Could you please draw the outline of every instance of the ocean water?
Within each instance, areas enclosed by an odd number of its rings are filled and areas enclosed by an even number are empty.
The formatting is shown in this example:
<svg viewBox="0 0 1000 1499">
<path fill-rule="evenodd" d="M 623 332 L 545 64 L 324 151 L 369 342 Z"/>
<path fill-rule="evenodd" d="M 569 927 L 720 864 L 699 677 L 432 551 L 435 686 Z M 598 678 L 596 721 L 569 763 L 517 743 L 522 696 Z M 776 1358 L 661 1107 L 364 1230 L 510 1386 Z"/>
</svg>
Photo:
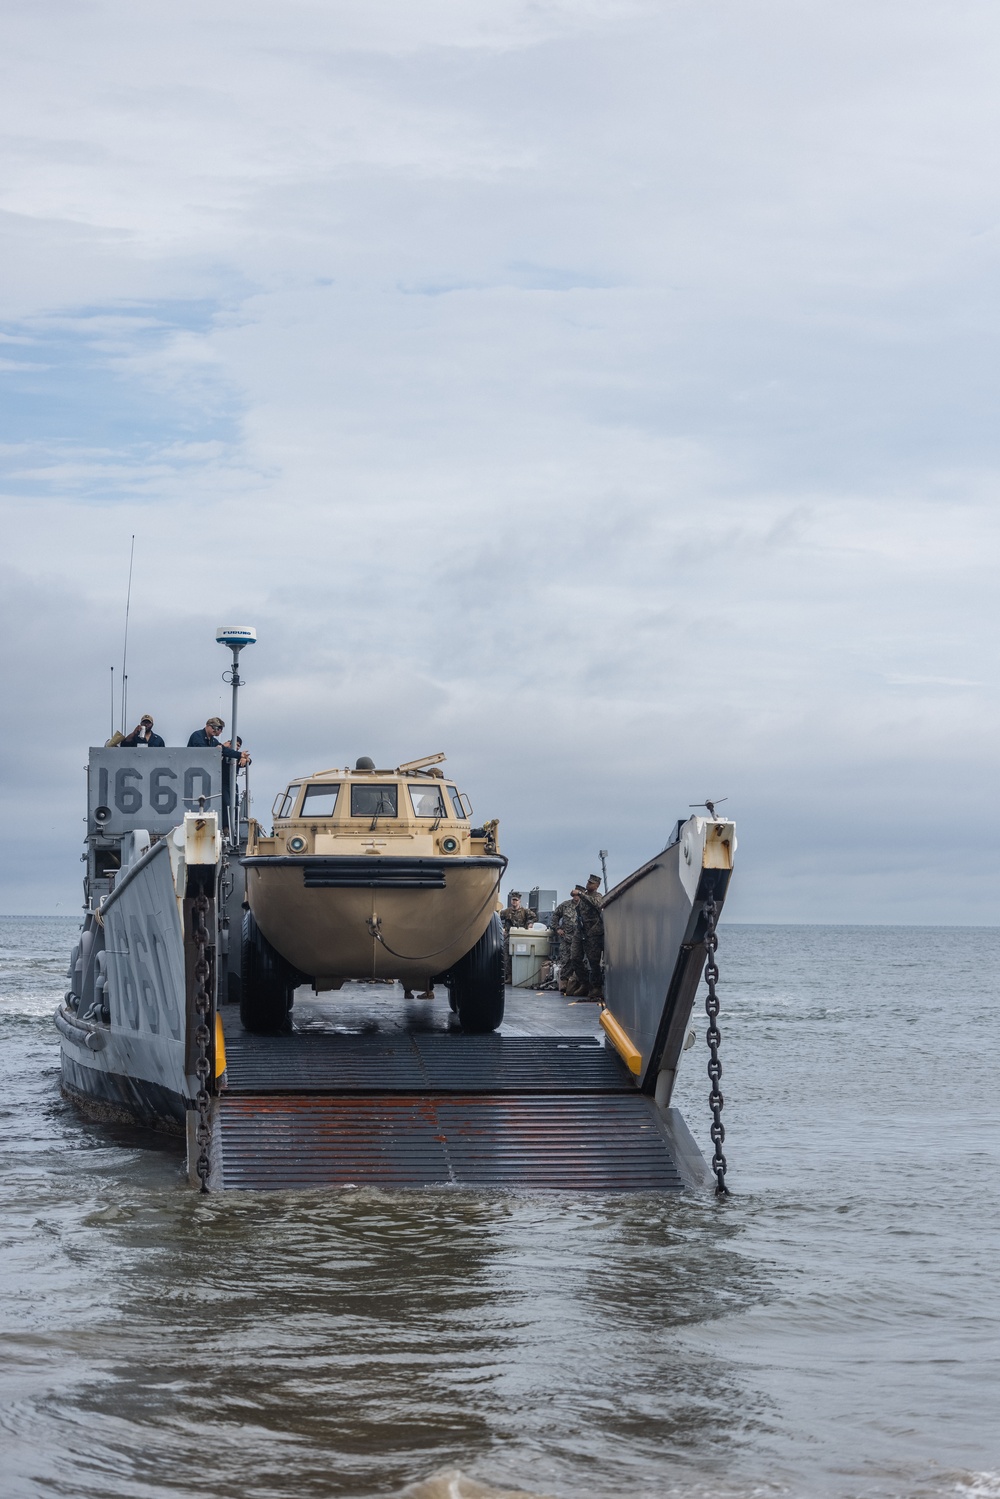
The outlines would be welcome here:
<svg viewBox="0 0 1000 1499">
<path fill-rule="evenodd" d="M 722 927 L 720 952 L 726 1139 L 732 1197 L 588 1197 L 421 1192 L 197 1196 L 185 1184 L 176 1147 L 153 1137 L 87 1124 L 59 1096 L 57 1036 L 51 1021 L 75 927 L 70 921 L 0 920 L 0 1196 L 0 1490 L 6 1499 L 407 1495 L 411 1499 L 526 1493 L 564 1497 L 959 1496 L 1000 1499 L 1000 1155 L 998 929 Z M 677 1102 L 707 1153 L 706 1049 L 685 1054 Z"/>
</svg>

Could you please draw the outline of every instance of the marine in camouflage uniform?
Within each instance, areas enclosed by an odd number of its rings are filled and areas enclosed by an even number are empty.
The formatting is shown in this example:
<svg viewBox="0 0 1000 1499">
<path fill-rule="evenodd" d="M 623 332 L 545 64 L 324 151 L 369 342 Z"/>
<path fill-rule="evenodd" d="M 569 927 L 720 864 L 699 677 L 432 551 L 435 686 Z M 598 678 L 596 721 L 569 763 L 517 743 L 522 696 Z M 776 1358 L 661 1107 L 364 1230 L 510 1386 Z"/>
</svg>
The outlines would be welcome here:
<svg viewBox="0 0 1000 1499">
<path fill-rule="evenodd" d="M 573 939 L 577 925 L 577 901 L 572 896 L 556 907 L 551 920 L 551 928 L 555 941 L 555 956 L 560 966 L 559 983 L 560 992 L 566 992 L 571 972 Z"/>
<path fill-rule="evenodd" d="M 512 891 L 510 895 L 510 904 L 501 911 L 501 920 L 504 932 L 505 964 L 505 982 L 510 984 L 512 976 L 512 956 L 509 949 L 509 939 L 512 928 L 530 928 L 537 919 L 537 914 L 534 910 L 520 906 L 521 892 Z"/>
<path fill-rule="evenodd" d="M 599 1000 L 603 998 L 603 983 L 602 962 L 604 943 L 603 903 L 599 877 L 591 874 L 585 887 L 580 889 L 579 903 L 577 911 L 577 934 L 573 945 L 574 974 L 580 986 L 577 992 L 582 994 L 585 988 L 589 998 Z"/>
</svg>

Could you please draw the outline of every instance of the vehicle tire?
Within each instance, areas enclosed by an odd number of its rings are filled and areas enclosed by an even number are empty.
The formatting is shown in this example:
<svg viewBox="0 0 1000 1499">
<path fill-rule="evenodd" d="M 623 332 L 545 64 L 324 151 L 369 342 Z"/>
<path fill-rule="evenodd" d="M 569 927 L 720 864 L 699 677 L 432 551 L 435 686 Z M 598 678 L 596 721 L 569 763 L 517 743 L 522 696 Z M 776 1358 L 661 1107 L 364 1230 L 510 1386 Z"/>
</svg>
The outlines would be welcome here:
<svg viewBox="0 0 1000 1499">
<path fill-rule="evenodd" d="M 261 932 L 251 912 L 245 912 L 242 931 L 240 1017 L 244 1030 L 259 1034 L 278 1034 L 291 1029 L 290 1014 L 298 975 L 288 962 L 274 949 Z"/>
<path fill-rule="evenodd" d="M 464 1032 L 483 1035 L 496 1030 L 503 1020 L 505 1002 L 504 959 L 504 935 L 499 916 L 495 912 L 486 931 L 473 948 L 452 969 L 450 988 L 450 1001 Z"/>
</svg>

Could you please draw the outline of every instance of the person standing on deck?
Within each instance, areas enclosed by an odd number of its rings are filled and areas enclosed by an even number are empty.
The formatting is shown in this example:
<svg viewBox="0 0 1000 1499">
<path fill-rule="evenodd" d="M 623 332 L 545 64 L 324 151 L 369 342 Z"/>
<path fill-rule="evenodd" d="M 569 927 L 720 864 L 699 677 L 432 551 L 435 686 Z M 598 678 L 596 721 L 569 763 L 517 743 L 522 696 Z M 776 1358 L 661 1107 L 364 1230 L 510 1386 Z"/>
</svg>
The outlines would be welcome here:
<svg viewBox="0 0 1000 1499">
<path fill-rule="evenodd" d="M 584 956 L 589 971 L 591 999 L 603 1000 L 603 978 L 602 963 L 604 946 L 603 897 L 600 890 L 601 880 L 596 874 L 591 874 L 581 894 L 578 912 L 578 921 L 582 928 L 584 936 Z"/>
<path fill-rule="evenodd" d="M 600 878 L 592 874 L 583 888 L 579 887 L 579 902 L 577 912 L 577 935 L 574 945 L 574 970 L 581 987 L 578 992 L 581 998 L 586 984 L 588 999 L 599 1001 L 603 999 L 603 985 L 602 962 L 604 944 L 603 897 L 600 892 Z"/>
<path fill-rule="evenodd" d="M 510 894 L 510 904 L 500 913 L 504 932 L 505 964 L 505 982 L 510 984 L 512 976 L 512 957 L 509 950 L 509 939 L 512 928 L 530 928 L 537 918 L 537 913 L 529 908 L 521 907 L 521 893 L 513 890 Z"/>
<path fill-rule="evenodd" d="M 577 919 L 576 910 L 579 897 L 575 892 L 569 898 L 558 905 L 553 914 L 551 927 L 557 946 L 555 950 L 559 968 L 558 988 L 560 993 L 566 993 L 571 974 L 573 938 L 577 927 Z"/>
</svg>

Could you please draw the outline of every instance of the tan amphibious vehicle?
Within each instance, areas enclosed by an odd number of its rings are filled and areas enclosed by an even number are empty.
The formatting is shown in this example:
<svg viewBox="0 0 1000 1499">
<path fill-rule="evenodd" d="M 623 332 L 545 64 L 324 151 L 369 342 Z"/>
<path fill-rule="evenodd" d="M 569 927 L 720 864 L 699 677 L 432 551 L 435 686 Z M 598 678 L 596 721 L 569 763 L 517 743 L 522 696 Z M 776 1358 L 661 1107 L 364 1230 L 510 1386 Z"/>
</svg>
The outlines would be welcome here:
<svg viewBox="0 0 1000 1499">
<path fill-rule="evenodd" d="M 295 987 L 308 982 L 318 991 L 339 989 L 346 979 L 398 979 L 411 988 L 447 983 L 451 1006 L 466 1031 L 488 1032 L 499 1026 L 504 1011 L 504 953 L 497 895 L 507 862 L 497 849 L 496 821 L 473 827 L 470 803 L 439 767 L 446 757 L 438 753 L 384 771 L 365 756 L 352 768 L 326 770 L 297 778 L 275 799 L 270 837 L 251 820 L 245 858 L 247 911 L 243 925 L 241 1017 L 245 1028 L 260 1032 L 287 1030 Z"/>
</svg>

